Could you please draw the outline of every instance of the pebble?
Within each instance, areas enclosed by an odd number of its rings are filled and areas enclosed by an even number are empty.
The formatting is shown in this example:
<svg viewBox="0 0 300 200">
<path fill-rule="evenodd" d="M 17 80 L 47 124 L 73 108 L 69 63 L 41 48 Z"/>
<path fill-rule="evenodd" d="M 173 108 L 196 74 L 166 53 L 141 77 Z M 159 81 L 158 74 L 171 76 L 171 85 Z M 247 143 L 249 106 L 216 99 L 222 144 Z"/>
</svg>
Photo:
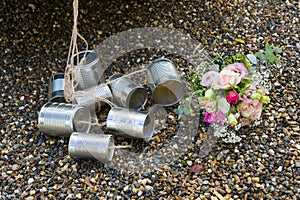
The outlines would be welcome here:
<svg viewBox="0 0 300 200">
<path fill-rule="evenodd" d="M 29 178 L 28 180 L 28 184 L 32 184 L 34 182 L 34 178 Z"/>
<path fill-rule="evenodd" d="M 187 164 L 188 166 L 192 166 L 193 164 L 193 162 L 189 160 L 188 159 Z"/>
<path fill-rule="evenodd" d="M 300 160 L 296 160 L 295 162 L 295 166 L 298 168 L 300 168 Z"/>
<path fill-rule="evenodd" d="M 272 149 L 271 148 L 268 152 L 270 156 L 274 156 L 275 154 L 274 150 Z"/>
</svg>

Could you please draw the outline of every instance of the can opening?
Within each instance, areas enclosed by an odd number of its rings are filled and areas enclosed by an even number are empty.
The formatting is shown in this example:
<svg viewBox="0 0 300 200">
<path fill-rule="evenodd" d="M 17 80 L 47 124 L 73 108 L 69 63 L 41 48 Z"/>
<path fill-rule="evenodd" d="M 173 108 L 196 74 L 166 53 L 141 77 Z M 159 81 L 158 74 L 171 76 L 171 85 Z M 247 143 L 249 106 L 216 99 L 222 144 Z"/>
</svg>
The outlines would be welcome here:
<svg viewBox="0 0 300 200">
<path fill-rule="evenodd" d="M 129 103 L 128 107 L 132 109 L 138 109 L 142 108 L 145 104 L 147 100 L 147 95 L 148 95 L 146 90 L 144 88 L 138 87 L 140 88 L 136 88 L 130 95 L 128 105 Z"/>
<path fill-rule="evenodd" d="M 181 98 L 184 94 L 185 90 L 184 91 L 184 87 L 180 81 L 176 80 L 168 80 L 156 86 L 153 92 L 153 101 L 158 104 L 165 106 L 170 106 L 176 104 Z"/>
<path fill-rule="evenodd" d="M 90 111 L 86 108 L 84 107 L 80 107 L 82 108 L 78 109 L 76 113 L 74 114 L 73 123 L 75 131 L 80 132 L 86 133 L 90 130 L 91 124 L 91 115 Z"/>
</svg>

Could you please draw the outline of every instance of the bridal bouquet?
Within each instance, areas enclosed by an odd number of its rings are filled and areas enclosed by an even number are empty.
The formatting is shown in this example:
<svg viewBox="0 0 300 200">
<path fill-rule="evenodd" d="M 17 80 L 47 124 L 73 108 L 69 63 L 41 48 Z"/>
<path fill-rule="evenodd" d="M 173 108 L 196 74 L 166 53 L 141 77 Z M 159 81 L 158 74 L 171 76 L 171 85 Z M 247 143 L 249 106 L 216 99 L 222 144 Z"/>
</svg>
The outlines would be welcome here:
<svg viewBox="0 0 300 200">
<path fill-rule="evenodd" d="M 249 54 L 245 56 L 239 53 L 230 58 L 222 54 L 214 59 L 213 63 L 208 69 L 198 69 L 194 70 L 189 78 L 189 83 L 191 84 L 193 92 L 191 96 L 197 95 L 198 108 L 204 111 L 204 115 L 203 122 L 209 123 L 212 127 L 215 136 L 220 137 L 226 142 L 238 142 L 242 139 L 235 133 L 242 127 L 251 124 L 261 118 L 264 105 L 270 103 L 270 98 L 268 95 L 268 91 L 264 83 L 264 75 L 267 71 L 262 71 L 268 63 L 278 63 L 278 59 L 274 54 L 282 52 L 278 47 L 274 51 L 267 43 L 265 53 L 259 52 L 255 54 Z M 191 115 L 194 112 L 189 105 L 189 111 Z M 185 109 L 179 109 L 176 111 L 181 111 Z"/>
</svg>

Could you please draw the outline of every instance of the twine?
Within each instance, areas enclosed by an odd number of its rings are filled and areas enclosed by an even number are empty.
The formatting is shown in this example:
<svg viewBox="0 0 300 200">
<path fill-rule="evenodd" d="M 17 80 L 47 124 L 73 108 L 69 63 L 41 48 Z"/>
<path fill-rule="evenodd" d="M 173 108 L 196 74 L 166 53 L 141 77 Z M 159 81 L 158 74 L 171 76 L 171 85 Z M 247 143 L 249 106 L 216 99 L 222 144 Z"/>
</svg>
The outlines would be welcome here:
<svg viewBox="0 0 300 200">
<path fill-rule="evenodd" d="M 88 43 L 78 32 L 77 26 L 78 12 L 78 0 L 74 0 L 73 3 L 73 20 L 74 22 L 73 26 L 71 39 L 70 44 L 65 72 L 64 78 L 65 80 L 64 91 L 64 95 L 66 102 L 71 102 L 74 98 L 74 88 L 77 86 L 74 83 L 82 65 L 84 59 L 86 55 L 85 54 L 83 58 L 79 63 L 78 60 L 79 60 L 77 57 L 77 66 L 76 73 L 73 73 L 74 65 L 74 58 L 75 52 L 78 53 L 77 37 L 78 37 L 82 40 L 83 40 L 86 46 L 86 51 L 88 48 Z"/>
<path fill-rule="evenodd" d="M 88 43 L 78 32 L 77 26 L 78 14 L 78 0 L 74 0 L 73 3 L 73 22 L 74 22 L 73 26 L 71 39 L 69 49 L 67 60 L 67 64 L 66 66 L 64 78 L 65 82 L 64 87 L 64 95 L 66 102 L 72 102 L 76 96 L 84 95 L 88 95 L 92 96 L 99 101 L 99 105 L 101 101 L 106 103 L 110 105 L 112 107 L 116 105 L 104 98 L 99 97 L 86 91 L 76 91 L 75 93 L 75 89 L 78 83 L 75 82 L 76 78 L 80 72 L 80 70 L 85 59 L 86 55 L 86 53 L 85 53 L 83 58 L 79 61 L 78 51 L 77 38 L 78 37 L 83 41 L 86 46 L 86 50 L 88 50 Z M 144 69 L 138 70 L 111 81 L 107 82 L 106 85 L 110 84 L 122 78 L 128 77 L 142 72 L 146 70 L 145 67 Z M 74 57 L 76 53 L 77 55 L 76 71 L 74 74 Z"/>
</svg>

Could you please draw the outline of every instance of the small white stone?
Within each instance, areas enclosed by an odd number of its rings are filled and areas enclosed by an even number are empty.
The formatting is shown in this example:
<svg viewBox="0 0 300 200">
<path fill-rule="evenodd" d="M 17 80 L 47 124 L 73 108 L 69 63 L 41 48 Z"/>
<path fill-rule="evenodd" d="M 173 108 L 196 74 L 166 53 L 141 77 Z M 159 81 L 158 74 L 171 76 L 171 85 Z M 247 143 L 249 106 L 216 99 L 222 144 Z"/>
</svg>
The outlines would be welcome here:
<svg viewBox="0 0 300 200">
<path fill-rule="evenodd" d="M 210 182 L 206 180 L 204 181 L 203 182 L 204 185 L 208 185 L 209 183 Z"/>
<path fill-rule="evenodd" d="M 189 160 L 188 162 L 187 160 L 187 165 L 190 166 L 192 166 L 193 162 Z"/>
<path fill-rule="evenodd" d="M 45 187 L 41 187 L 43 188 L 39 191 L 44 192 L 48 191 L 47 190 L 47 188 Z"/>
<path fill-rule="evenodd" d="M 123 192 L 124 190 L 125 192 L 129 189 L 129 185 L 127 185 L 123 188 Z"/>
<path fill-rule="evenodd" d="M 29 178 L 28 183 L 29 184 L 33 183 L 34 182 L 34 178 Z"/>
<path fill-rule="evenodd" d="M 147 191 L 149 191 L 153 190 L 153 187 L 148 185 L 145 186 L 145 187 Z"/>
<path fill-rule="evenodd" d="M 279 166 L 277 170 L 279 171 L 277 172 L 282 172 L 283 167 L 281 166 Z"/>
<path fill-rule="evenodd" d="M 270 154 L 268 155 L 274 156 L 275 154 L 274 150 L 272 149 L 270 149 L 268 153 Z"/>
<path fill-rule="evenodd" d="M 140 190 L 138 192 L 138 196 L 142 196 L 143 192 L 144 191 Z"/>
<path fill-rule="evenodd" d="M 263 155 L 262 153 L 262 158 L 266 158 L 270 156 L 269 155 L 265 153 Z"/>
</svg>

